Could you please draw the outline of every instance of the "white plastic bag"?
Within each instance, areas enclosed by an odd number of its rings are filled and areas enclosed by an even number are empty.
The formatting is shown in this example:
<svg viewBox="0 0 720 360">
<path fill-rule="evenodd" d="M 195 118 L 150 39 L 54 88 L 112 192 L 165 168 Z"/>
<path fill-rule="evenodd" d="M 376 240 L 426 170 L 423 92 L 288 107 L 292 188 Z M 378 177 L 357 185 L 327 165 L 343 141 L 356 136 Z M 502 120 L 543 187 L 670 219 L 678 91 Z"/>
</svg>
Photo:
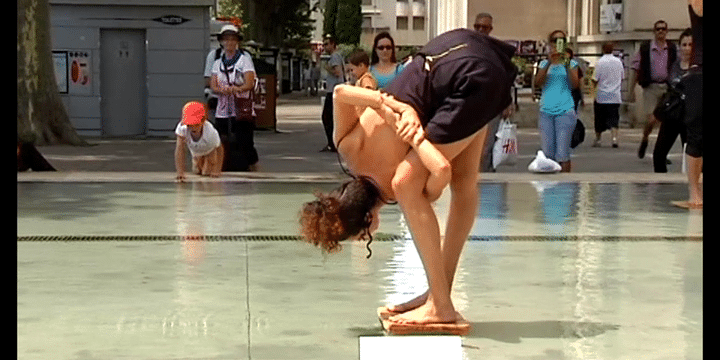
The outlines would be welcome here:
<svg viewBox="0 0 720 360">
<path fill-rule="evenodd" d="M 561 168 L 560 164 L 551 159 L 547 158 L 541 150 L 539 150 L 534 160 L 529 164 L 528 169 L 529 171 L 537 173 L 551 173 L 560 172 Z"/>
<path fill-rule="evenodd" d="M 493 168 L 496 168 L 500 165 L 513 165 L 516 163 L 518 151 L 517 142 L 517 125 L 511 123 L 508 119 L 503 119 L 500 123 L 496 134 L 494 135 L 498 138 L 493 147 Z"/>
</svg>

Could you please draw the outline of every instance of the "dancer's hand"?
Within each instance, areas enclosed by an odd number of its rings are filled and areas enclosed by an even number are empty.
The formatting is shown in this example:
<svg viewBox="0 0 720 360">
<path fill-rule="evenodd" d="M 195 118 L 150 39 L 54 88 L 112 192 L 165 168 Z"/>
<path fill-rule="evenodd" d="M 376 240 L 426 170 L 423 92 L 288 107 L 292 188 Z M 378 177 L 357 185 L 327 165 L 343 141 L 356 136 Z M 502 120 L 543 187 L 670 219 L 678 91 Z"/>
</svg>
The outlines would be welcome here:
<svg viewBox="0 0 720 360">
<path fill-rule="evenodd" d="M 396 124 L 396 132 L 401 139 L 414 147 L 418 146 L 425 138 L 424 135 L 424 131 L 420 122 L 415 112 L 405 111 L 400 116 Z"/>
</svg>

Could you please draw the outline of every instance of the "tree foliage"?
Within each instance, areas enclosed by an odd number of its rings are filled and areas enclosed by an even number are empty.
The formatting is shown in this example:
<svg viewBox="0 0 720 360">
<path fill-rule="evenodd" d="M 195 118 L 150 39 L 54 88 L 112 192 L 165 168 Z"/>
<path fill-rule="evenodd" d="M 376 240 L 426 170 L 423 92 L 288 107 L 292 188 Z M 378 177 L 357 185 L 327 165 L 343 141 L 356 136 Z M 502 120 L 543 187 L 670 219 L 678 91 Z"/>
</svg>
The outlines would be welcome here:
<svg viewBox="0 0 720 360">
<path fill-rule="evenodd" d="M 235 0 L 241 1 L 243 9 L 243 23 L 248 25 L 245 29 L 245 39 L 254 40 L 261 43 L 265 46 L 270 46 L 300 49 L 308 47 L 315 21 L 311 17 L 311 13 L 318 10 L 318 0 Z"/>
<path fill-rule="evenodd" d="M 362 25 L 361 0 L 339 0 L 338 3 L 336 23 L 336 35 L 339 43 L 346 44 L 357 44 L 360 42 L 360 38 Z"/>
<path fill-rule="evenodd" d="M 325 9 L 323 30 L 324 34 L 329 34 L 336 38 L 339 44 L 346 44 L 355 45 L 360 42 L 362 23 L 361 4 L 361 0 L 327 0 Z"/>
</svg>

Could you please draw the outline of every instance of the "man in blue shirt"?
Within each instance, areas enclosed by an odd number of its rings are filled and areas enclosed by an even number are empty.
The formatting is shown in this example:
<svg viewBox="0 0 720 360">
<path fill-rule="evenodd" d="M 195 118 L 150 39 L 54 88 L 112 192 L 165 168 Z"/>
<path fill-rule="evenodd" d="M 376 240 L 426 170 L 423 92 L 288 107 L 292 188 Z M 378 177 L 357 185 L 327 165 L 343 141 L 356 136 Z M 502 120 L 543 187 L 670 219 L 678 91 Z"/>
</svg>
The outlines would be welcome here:
<svg viewBox="0 0 720 360">
<path fill-rule="evenodd" d="M 328 151 L 333 152 L 337 151 L 333 142 L 333 88 L 337 85 L 345 82 L 344 73 L 344 60 L 337 47 L 337 43 L 333 36 L 328 34 L 325 37 L 323 44 L 325 52 L 331 55 L 326 66 L 327 73 L 326 80 L 326 95 L 322 115 L 322 122 L 325 130 L 327 141 L 327 145 L 320 152 Z"/>
</svg>

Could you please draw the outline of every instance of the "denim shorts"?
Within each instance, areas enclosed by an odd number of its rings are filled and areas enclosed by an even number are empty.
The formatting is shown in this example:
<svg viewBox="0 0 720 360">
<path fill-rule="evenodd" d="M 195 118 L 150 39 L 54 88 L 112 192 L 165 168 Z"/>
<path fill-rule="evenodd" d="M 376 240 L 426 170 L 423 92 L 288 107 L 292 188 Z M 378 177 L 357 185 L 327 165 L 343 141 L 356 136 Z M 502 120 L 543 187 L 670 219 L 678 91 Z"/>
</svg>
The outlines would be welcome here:
<svg viewBox="0 0 720 360">
<path fill-rule="evenodd" d="M 570 161 L 571 143 L 572 137 L 577 121 L 575 110 L 571 110 L 563 114 L 557 115 L 553 115 L 541 112 L 539 118 L 538 125 L 540 136 L 540 141 L 542 150 L 547 158 L 553 159 L 557 162 L 563 162 Z"/>
</svg>

